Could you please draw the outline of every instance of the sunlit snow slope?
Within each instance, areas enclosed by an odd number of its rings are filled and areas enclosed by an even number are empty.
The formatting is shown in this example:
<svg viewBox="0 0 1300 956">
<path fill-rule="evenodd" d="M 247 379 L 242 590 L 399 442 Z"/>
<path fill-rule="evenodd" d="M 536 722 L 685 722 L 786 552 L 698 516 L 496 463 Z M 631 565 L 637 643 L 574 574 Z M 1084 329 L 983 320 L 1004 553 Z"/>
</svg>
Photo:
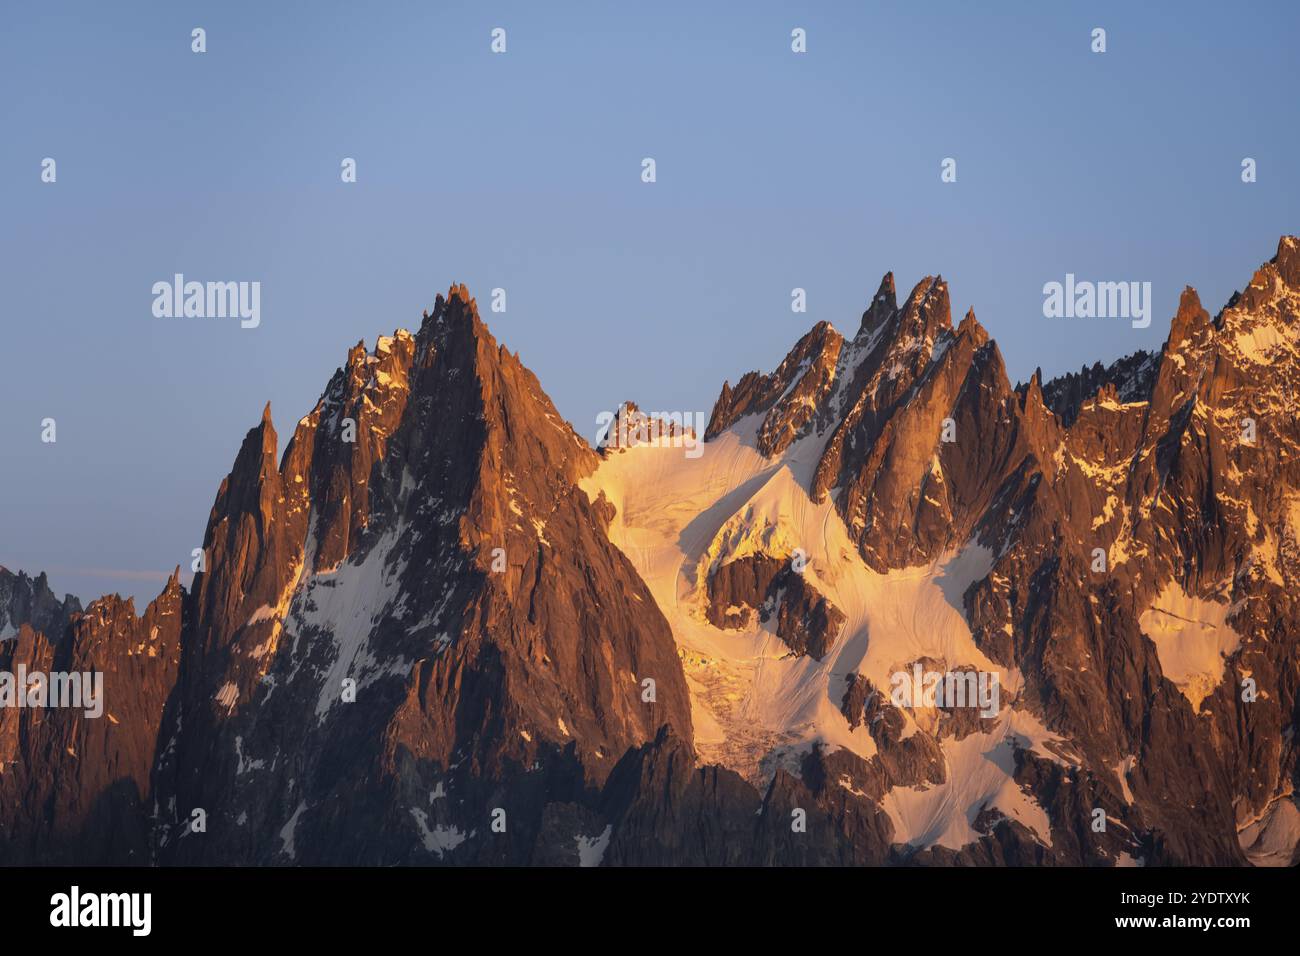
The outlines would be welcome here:
<svg viewBox="0 0 1300 956">
<path fill-rule="evenodd" d="M 981 807 L 996 807 L 1048 840 L 1046 814 L 1012 781 L 1011 738 L 1024 747 L 1049 737 L 1036 718 L 1010 706 L 1021 677 L 992 663 L 975 646 L 960 606 L 963 590 L 990 570 L 992 553 L 975 542 L 929 566 L 877 573 L 864 564 L 830 498 L 816 505 L 805 490 L 826 438 L 814 434 L 794 443 L 780 459 L 766 460 L 754 446 L 759 417 L 754 414 L 704 445 L 704 454 L 692 459 L 679 447 L 638 446 L 613 451 L 582 487 L 594 501 L 602 493 L 617 509 L 609 534 L 642 574 L 673 629 L 691 689 L 697 748 L 703 760 L 721 763 L 760 783 L 782 762 L 791 767 L 814 740 L 870 757 L 877 749 L 865 725 L 852 728 L 841 710 L 848 674 L 863 674 L 878 688 L 890 687 L 890 675 L 924 659 L 944 670 L 965 666 L 1000 674 L 1002 712 L 993 732 L 942 741 L 948 783 L 926 788 L 895 788 L 884 800 L 899 842 L 959 847 L 977 837 L 968 822 Z M 831 650 L 822 660 L 795 655 L 774 632 L 771 621 L 736 631 L 716 628 L 706 618 L 706 580 L 711 567 L 757 552 L 788 559 L 798 548 L 807 556 L 805 575 L 847 617 Z M 908 717 L 908 735 L 927 717 L 921 709 Z"/>
</svg>

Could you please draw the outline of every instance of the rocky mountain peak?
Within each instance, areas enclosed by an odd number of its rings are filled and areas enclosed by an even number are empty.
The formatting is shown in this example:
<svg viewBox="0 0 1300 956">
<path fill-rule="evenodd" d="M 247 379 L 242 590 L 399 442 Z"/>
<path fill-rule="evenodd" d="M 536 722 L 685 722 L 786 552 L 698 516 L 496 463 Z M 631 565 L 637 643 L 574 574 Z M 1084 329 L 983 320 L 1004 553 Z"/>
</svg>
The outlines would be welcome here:
<svg viewBox="0 0 1300 956">
<path fill-rule="evenodd" d="M 941 276 L 926 276 L 914 287 L 903 307 L 903 328 L 924 334 L 931 339 L 944 330 L 952 330 L 951 311 L 948 286 Z"/>
<path fill-rule="evenodd" d="M 1285 235 L 1280 238 L 1277 251 L 1271 262 L 1281 279 L 1289 288 L 1300 289 L 1300 237 Z"/>
<path fill-rule="evenodd" d="M 606 538 L 607 515 L 576 484 L 600 459 L 558 413 L 531 371 L 490 335 L 466 287 L 454 284 L 425 315 L 417 333 L 380 338 L 373 353 L 355 346 L 311 413 L 300 421 L 278 471 L 265 468 L 266 424 L 251 432 L 227 485 L 257 489 L 258 495 L 219 494 L 207 534 L 208 571 L 197 579 L 174 716 L 163 731 L 178 742 L 159 771 L 166 802 L 223 808 L 223 819 L 294 816 L 294 808 L 268 803 L 259 793 L 288 793 L 304 804 L 297 847 L 325 846 L 307 835 L 335 831 L 335 801 L 346 799 L 356 812 L 406 821 L 393 846 L 424 846 L 425 858 L 443 855 L 424 835 L 431 831 L 466 833 L 484 825 L 455 807 L 506 782 L 515 790 L 521 840 L 540 823 L 542 806 L 527 767 L 599 784 L 627 749 L 652 739 L 664 722 L 690 733 L 689 697 L 670 630 L 631 564 Z M 239 829 L 233 826 L 205 844 L 170 843 L 165 851 L 186 859 L 219 860 L 243 851 Z M 249 792 L 212 785 L 253 759 L 270 768 L 285 751 L 298 755 Z M 414 773 L 423 793 L 450 787 L 457 804 L 430 806 L 409 796 Z M 298 702 L 288 723 L 273 719 L 279 699 Z M 379 731 L 387 741 L 381 752 L 369 744 Z"/>
<path fill-rule="evenodd" d="M 893 271 L 886 273 L 882 279 L 878 289 L 867 310 L 863 313 L 860 325 L 859 336 L 872 333 L 886 320 L 898 311 Z"/>
<path fill-rule="evenodd" d="M 779 454 L 796 439 L 829 395 L 836 380 L 837 365 L 845 340 L 829 323 L 821 321 L 802 337 L 773 373 L 767 375 L 754 371 L 746 373 L 733 390 L 726 382 L 714 407 L 706 433 L 706 439 L 717 435 L 748 415 L 764 413 L 758 432 L 758 446 L 765 455 Z"/>
<path fill-rule="evenodd" d="M 673 416 L 643 412 L 635 402 L 628 400 L 619 404 L 598 443 L 597 450 L 603 455 L 644 445 L 681 444 L 688 438 L 695 438 L 695 427 L 680 415 Z"/>
<path fill-rule="evenodd" d="M 1208 312 L 1203 308 L 1196 290 L 1187 285 L 1181 294 L 1178 308 L 1172 320 L 1166 350 L 1177 350 L 1190 341 L 1193 347 L 1203 347 L 1211 334 L 1211 322 Z"/>
<path fill-rule="evenodd" d="M 957 336 L 968 336 L 978 349 L 990 341 L 990 335 L 978 321 L 974 312 L 973 308 L 969 308 L 957 329 Z"/>
<path fill-rule="evenodd" d="M 61 634 L 72 616 L 81 611 L 81 601 L 69 593 L 60 601 L 49 586 L 45 572 L 39 572 L 34 579 L 21 570 L 15 573 L 0 565 L 0 641 L 12 637 L 24 623 L 39 632 L 54 636 Z"/>
</svg>

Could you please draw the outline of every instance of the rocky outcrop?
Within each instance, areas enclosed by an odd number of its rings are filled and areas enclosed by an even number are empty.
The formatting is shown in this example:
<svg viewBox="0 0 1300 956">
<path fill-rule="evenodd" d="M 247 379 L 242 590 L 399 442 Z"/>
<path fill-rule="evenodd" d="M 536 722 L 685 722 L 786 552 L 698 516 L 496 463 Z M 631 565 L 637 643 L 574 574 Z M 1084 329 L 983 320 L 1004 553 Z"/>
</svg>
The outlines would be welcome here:
<svg viewBox="0 0 1300 956">
<path fill-rule="evenodd" d="M 804 336 L 777 369 L 769 375 L 753 372 L 746 373 L 733 389 L 725 382 L 711 416 L 705 437 L 712 438 L 744 417 L 761 413 L 763 417 L 757 432 L 758 447 L 767 456 L 780 454 L 800 435 L 830 394 L 838 358 L 844 343 L 843 337 L 826 322 L 818 324 Z"/>
<path fill-rule="evenodd" d="M 641 446 L 681 445 L 696 437 L 693 426 L 678 413 L 671 417 L 662 413 L 654 414 L 643 412 L 634 402 L 625 401 L 617 408 L 597 444 L 596 450 L 603 455 Z"/>
<path fill-rule="evenodd" d="M 164 705 L 174 688 L 182 631 L 182 589 L 175 573 L 159 596 L 137 617 L 132 601 L 112 596 L 94 601 L 84 613 L 74 612 L 68 625 L 52 636 L 24 622 L 15 638 L 0 643 L 0 674 L 38 674 L 51 693 L 43 702 L 29 696 L 28 707 L 0 706 L 0 865 L 138 865 L 153 862 L 151 775 Z M 53 691 L 55 675 L 74 677 L 87 696 L 100 681 L 92 707 L 90 698 L 71 691 L 58 701 Z"/>
<path fill-rule="evenodd" d="M 21 571 L 15 574 L 0 565 L 0 641 L 16 635 L 20 627 L 25 624 L 40 633 L 57 637 L 63 634 L 71 617 L 82 610 L 79 599 L 69 594 L 60 602 L 49 588 L 47 576 L 42 572 L 34 579 Z"/>
<path fill-rule="evenodd" d="M 1052 380 L 1044 387 L 1044 403 L 1061 421 L 1066 428 L 1073 427 L 1084 402 L 1105 391 L 1115 403 L 1127 403 L 1141 400 L 1149 393 L 1155 371 L 1159 364 L 1156 355 L 1140 350 L 1106 365 L 1096 361 L 1091 367 L 1085 366 L 1077 373 L 1068 373 Z"/>
<path fill-rule="evenodd" d="M 708 580 L 708 602 L 705 615 L 716 628 L 733 629 L 748 627 L 755 616 L 764 625 L 775 616 L 774 631 L 796 655 L 807 655 L 821 661 L 834 642 L 844 621 L 844 614 L 832 604 L 794 567 L 789 559 L 779 559 L 766 555 L 752 555 L 726 562 L 715 569 Z"/>
<path fill-rule="evenodd" d="M 769 555 L 753 555 L 727 562 L 714 569 L 708 580 L 708 601 L 706 612 L 709 622 L 720 629 L 738 629 L 748 626 L 754 617 L 756 610 L 766 605 L 773 593 L 776 580 L 789 568 L 789 562 Z"/>
</svg>

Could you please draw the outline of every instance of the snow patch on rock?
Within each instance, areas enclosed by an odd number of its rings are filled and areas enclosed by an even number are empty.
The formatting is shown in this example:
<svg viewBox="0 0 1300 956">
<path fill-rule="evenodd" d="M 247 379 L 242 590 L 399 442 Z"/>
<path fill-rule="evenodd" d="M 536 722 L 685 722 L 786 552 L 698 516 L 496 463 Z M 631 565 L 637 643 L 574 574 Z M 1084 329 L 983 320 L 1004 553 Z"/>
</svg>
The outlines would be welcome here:
<svg viewBox="0 0 1300 956">
<path fill-rule="evenodd" d="M 1155 644 L 1162 671 L 1178 688 L 1199 713 L 1201 702 L 1211 694 L 1223 679 L 1226 658 L 1239 649 L 1241 638 L 1226 622 L 1232 608 L 1228 604 L 1189 596 L 1177 582 L 1169 582 L 1152 606 L 1139 617 L 1139 624 L 1144 634 Z"/>
</svg>

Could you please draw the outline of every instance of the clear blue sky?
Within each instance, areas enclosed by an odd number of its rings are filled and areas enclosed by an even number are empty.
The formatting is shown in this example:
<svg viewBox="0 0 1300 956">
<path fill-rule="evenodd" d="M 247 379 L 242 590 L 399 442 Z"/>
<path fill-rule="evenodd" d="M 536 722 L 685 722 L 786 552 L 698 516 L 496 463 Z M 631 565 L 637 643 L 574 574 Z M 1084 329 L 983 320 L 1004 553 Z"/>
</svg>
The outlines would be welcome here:
<svg viewBox="0 0 1300 956">
<path fill-rule="evenodd" d="M 837 3 L 33 3 L 16 0 L 1 7 L 0 271 L 5 297 L 0 419 L 0 564 L 49 572 L 55 588 L 88 598 L 113 590 L 148 600 L 200 540 L 217 486 L 268 399 L 283 443 L 354 342 L 416 324 L 437 293 L 463 280 L 486 307 L 490 287 L 507 288 L 508 313 L 485 316 L 496 335 L 534 369 L 561 411 L 590 439 L 596 414 L 628 397 L 652 408 L 708 411 L 724 379 L 775 366 L 802 332 L 822 318 L 851 333 L 884 271 L 894 269 L 902 295 L 925 273 L 943 273 L 958 313 L 971 305 L 1001 346 L 1014 379 L 1159 346 L 1183 285 L 1195 284 L 1212 313 L 1300 223 L 1294 65 L 1300 15 L 1295 4 Z M 1081 278 L 1152 281 L 1156 320 L 1144 331 L 1120 321 L 1043 319 L 1042 285 L 1069 272 Z M 150 287 L 180 271 L 197 280 L 261 280 L 262 326 L 243 331 L 234 320 L 154 319 Z M 356 157 L 359 183 L 340 183 L 341 158 Z M 790 53 L 790 29 L 807 29 L 809 53 Z M 790 312 L 792 287 L 807 288 L 808 314 Z M 940 183 L 939 162 L 957 158 L 958 183 Z M 1240 160 L 1257 159 L 1259 182 L 1241 184 Z M 42 418 L 58 420 L 57 444 L 40 443 Z M 508 53 L 491 54 L 489 32 L 507 29 Z M 1094 26 L 1108 30 L 1108 52 L 1089 52 Z M 40 183 L 42 158 L 57 159 L 57 184 Z M 208 53 L 189 51 L 194 26 L 207 29 Z M 639 181 L 644 156 L 657 159 L 658 183 Z"/>
</svg>

